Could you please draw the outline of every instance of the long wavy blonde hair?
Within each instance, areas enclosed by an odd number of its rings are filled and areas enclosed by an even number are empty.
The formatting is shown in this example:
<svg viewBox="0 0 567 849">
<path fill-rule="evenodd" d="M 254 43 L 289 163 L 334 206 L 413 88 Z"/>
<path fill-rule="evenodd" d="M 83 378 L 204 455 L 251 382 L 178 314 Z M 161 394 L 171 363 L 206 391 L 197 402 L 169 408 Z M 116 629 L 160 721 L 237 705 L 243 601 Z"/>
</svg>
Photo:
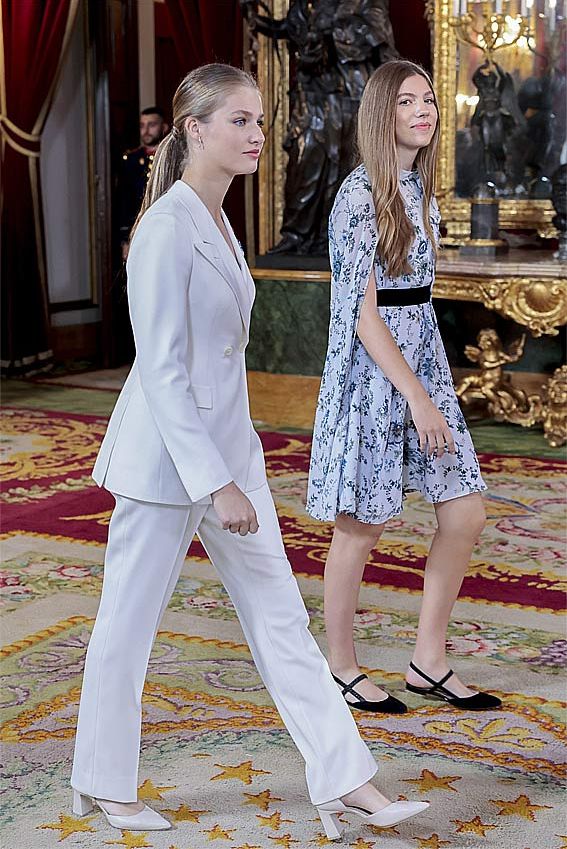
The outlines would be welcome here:
<svg viewBox="0 0 567 849">
<path fill-rule="evenodd" d="M 415 234 L 413 225 L 408 218 L 399 188 L 399 163 L 396 145 L 396 113 L 399 89 L 404 80 L 411 76 L 419 75 L 427 81 L 433 93 L 433 86 L 430 77 L 422 67 L 408 60 L 391 60 L 378 68 L 369 79 L 362 96 L 358 113 L 357 141 L 360 160 L 365 166 L 370 180 L 376 213 L 378 236 L 378 254 L 384 262 L 389 276 L 393 277 L 413 273 L 408 260 L 409 251 Z M 430 221 L 430 205 L 434 191 L 439 132 L 439 118 L 430 143 L 417 152 L 416 163 L 424 189 L 423 206 L 423 216 L 424 226 L 435 251 L 437 247 Z M 437 100 L 434 93 L 435 106 L 438 114 Z"/>
<path fill-rule="evenodd" d="M 173 119 L 171 131 L 166 135 L 157 148 L 140 210 L 130 233 L 131 240 L 143 215 L 152 204 L 171 187 L 174 182 L 180 178 L 191 154 L 191 147 L 185 129 L 185 122 L 190 116 L 206 123 L 212 114 L 216 111 L 233 88 L 246 86 L 257 89 L 257 85 L 253 76 L 242 69 L 220 63 L 213 63 L 198 67 L 185 76 L 175 92 L 173 99 Z"/>
</svg>

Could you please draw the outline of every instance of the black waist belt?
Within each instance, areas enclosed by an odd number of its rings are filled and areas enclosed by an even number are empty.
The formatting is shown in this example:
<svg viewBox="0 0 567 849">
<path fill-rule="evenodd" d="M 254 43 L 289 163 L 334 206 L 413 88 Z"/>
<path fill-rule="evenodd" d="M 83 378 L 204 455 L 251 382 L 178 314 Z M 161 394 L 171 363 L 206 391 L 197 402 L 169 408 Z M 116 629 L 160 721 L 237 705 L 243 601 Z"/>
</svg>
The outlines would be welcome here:
<svg viewBox="0 0 567 849">
<path fill-rule="evenodd" d="M 400 306 L 406 306 L 422 304 L 429 302 L 431 298 L 431 285 L 404 289 L 385 289 L 381 288 L 377 289 L 377 304 L 379 307 Z"/>
</svg>

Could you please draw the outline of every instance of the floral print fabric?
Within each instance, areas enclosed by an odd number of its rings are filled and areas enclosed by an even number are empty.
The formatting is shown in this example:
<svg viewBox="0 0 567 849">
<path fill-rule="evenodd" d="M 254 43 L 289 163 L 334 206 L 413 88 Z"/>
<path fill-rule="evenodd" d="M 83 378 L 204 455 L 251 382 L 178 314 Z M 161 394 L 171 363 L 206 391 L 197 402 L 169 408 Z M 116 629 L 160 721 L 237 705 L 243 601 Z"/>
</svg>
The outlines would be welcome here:
<svg viewBox="0 0 567 849">
<path fill-rule="evenodd" d="M 423 188 L 417 171 L 401 171 L 400 188 L 415 235 L 408 259 L 414 273 L 391 279 L 376 254 L 377 236 L 374 204 L 367 172 L 362 164 L 347 177 L 337 194 L 329 222 L 331 273 L 331 312 L 329 340 L 315 420 L 308 489 L 307 511 L 318 520 L 333 521 L 337 513 L 346 513 L 363 522 L 379 524 L 401 512 L 404 494 L 415 490 L 434 503 L 486 489 L 465 420 L 459 406 L 432 303 L 400 307 L 378 307 L 404 357 L 448 422 L 456 445 L 456 455 L 444 454 L 439 460 L 420 451 L 418 435 L 406 401 L 367 352 L 355 332 L 369 276 L 374 265 L 377 288 L 413 288 L 434 284 L 435 254 L 422 222 Z M 440 217 L 435 201 L 430 210 L 433 231 L 438 238 Z"/>
</svg>

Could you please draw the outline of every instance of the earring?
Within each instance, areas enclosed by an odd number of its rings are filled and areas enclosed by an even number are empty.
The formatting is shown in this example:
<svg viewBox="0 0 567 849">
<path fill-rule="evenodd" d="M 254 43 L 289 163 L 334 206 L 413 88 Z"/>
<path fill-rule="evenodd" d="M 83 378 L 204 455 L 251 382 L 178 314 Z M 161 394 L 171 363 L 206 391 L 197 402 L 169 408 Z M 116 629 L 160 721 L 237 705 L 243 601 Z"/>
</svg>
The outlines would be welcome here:
<svg viewBox="0 0 567 849">
<path fill-rule="evenodd" d="M 200 131 L 198 131 L 198 137 L 199 145 L 202 150 L 204 149 L 204 144 L 202 138 L 200 134 Z"/>
</svg>

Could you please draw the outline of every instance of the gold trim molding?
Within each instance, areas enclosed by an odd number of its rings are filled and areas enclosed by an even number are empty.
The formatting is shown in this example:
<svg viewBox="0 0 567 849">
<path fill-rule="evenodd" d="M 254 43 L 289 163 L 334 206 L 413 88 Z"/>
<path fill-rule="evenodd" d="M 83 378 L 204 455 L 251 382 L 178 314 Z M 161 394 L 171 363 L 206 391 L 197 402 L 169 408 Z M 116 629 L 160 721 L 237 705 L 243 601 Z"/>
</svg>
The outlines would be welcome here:
<svg viewBox="0 0 567 849">
<path fill-rule="evenodd" d="M 266 140 L 259 166 L 259 197 L 258 201 L 259 219 L 258 235 L 259 239 L 258 252 L 261 256 L 266 253 L 279 241 L 283 215 L 285 175 L 288 157 L 283 147 L 284 138 L 289 119 L 289 52 L 286 40 L 279 40 L 277 52 L 272 38 L 256 33 L 259 47 L 257 57 L 257 75 L 259 87 L 263 95 L 265 120 Z M 289 9 L 289 0 L 267 0 L 266 4 L 273 18 L 282 19 L 286 17 Z"/>
<path fill-rule="evenodd" d="M 272 269 L 267 268 L 251 268 L 250 271 L 255 280 L 265 279 L 270 280 L 288 280 L 310 282 L 330 282 L 331 276 L 330 271 L 302 270 Z"/>
<path fill-rule="evenodd" d="M 470 200 L 455 196 L 455 150 L 457 75 L 458 59 L 457 40 L 454 29 L 449 23 L 453 7 L 453 0 L 429 0 L 429 18 L 432 23 L 433 74 L 440 110 L 440 141 L 436 193 L 444 225 L 447 229 L 447 236 L 442 240 L 445 245 L 460 245 L 470 236 Z M 503 229 L 526 229 L 535 230 L 544 238 L 556 237 L 556 230 L 552 223 L 554 212 L 551 201 L 528 199 L 499 199 L 499 226 Z"/>
<path fill-rule="evenodd" d="M 534 337 L 559 335 L 557 327 L 567 323 L 567 281 L 563 279 L 533 279 L 517 277 L 498 277 L 488 278 L 480 275 L 476 276 L 458 277 L 450 274 L 437 272 L 433 297 L 459 301 L 477 302 L 507 318 L 513 319 L 519 324 L 528 328 Z"/>
</svg>

